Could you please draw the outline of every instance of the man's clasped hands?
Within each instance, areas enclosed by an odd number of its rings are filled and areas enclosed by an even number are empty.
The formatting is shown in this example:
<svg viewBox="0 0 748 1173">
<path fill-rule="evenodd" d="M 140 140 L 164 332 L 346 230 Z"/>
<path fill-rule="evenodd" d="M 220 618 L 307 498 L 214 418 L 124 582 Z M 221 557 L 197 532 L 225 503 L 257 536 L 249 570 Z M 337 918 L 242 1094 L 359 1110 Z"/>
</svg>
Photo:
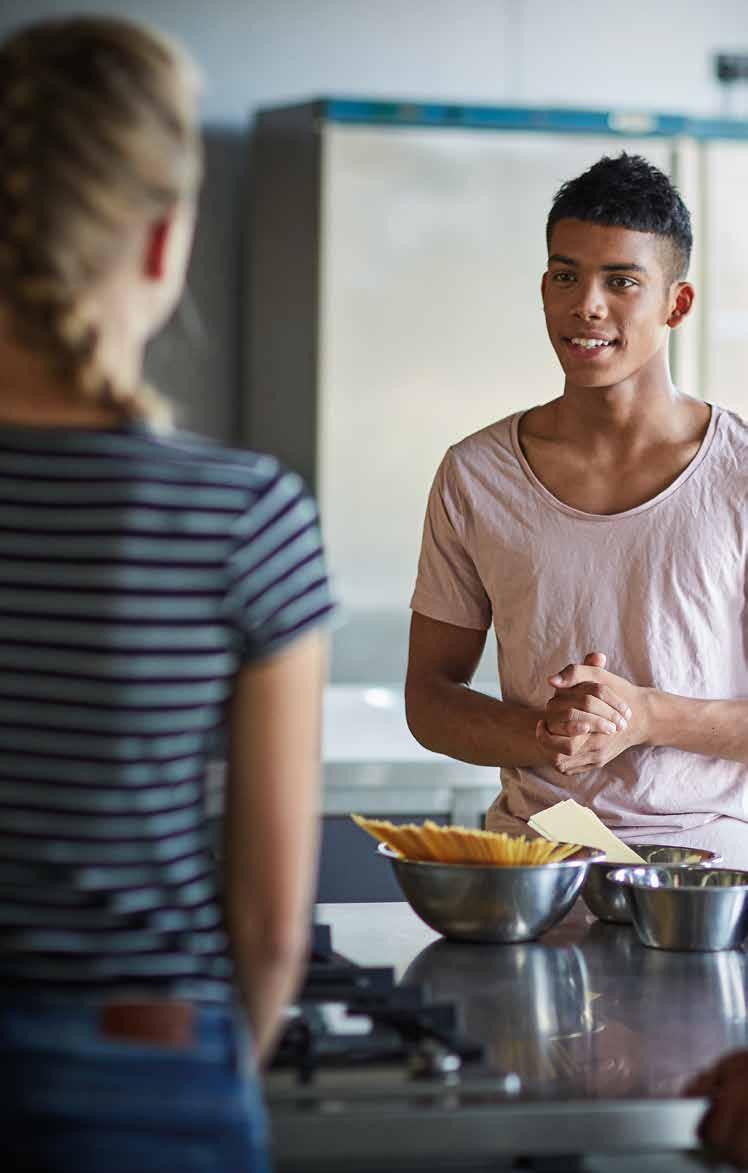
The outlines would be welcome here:
<svg viewBox="0 0 748 1173">
<path fill-rule="evenodd" d="M 606 656 L 599 652 L 590 652 L 581 664 L 570 664 L 547 680 L 556 691 L 547 704 L 544 719 L 537 723 L 536 734 L 539 743 L 548 751 L 551 764 L 562 773 L 570 775 L 601 767 L 632 746 L 646 743 L 648 739 L 646 698 L 650 691 L 606 670 Z"/>
</svg>

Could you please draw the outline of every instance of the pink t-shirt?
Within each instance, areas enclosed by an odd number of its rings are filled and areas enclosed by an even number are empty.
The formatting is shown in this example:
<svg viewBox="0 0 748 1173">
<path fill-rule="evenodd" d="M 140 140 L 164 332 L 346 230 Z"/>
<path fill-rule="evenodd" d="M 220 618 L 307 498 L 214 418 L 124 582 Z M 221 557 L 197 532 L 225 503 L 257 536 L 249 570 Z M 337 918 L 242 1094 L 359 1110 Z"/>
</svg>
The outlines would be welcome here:
<svg viewBox="0 0 748 1173">
<path fill-rule="evenodd" d="M 695 698 L 748 698 L 748 628 L 746 621 L 748 426 L 734 414 L 715 408 L 699 452 L 679 477 L 659 495 L 636 508 L 614 515 L 591 515 L 562 503 L 543 486 L 527 463 L 518 440 L 519 413 L 475 433 L 449 449 L 437 473 L 429 501 L 412 609 L 430 618 L 469 628 L 495 628 L 502 696 L 506 701 L 541 709 L 553 693 L 546 677 L 594 649 L 607 653 L 609 670 L 640 684 Z M 745 765 L 668 748 L 633 747 L 602 768 L 569 778 L 548 767 L 501 769 L 502 792 L 487 816 L 488 827 L 517 830 L 534 813 L 570 795 L 593 810 L 627 840 L 720 844 L 726 862 L 748 866 L 748 769 Z"/>
</svg>

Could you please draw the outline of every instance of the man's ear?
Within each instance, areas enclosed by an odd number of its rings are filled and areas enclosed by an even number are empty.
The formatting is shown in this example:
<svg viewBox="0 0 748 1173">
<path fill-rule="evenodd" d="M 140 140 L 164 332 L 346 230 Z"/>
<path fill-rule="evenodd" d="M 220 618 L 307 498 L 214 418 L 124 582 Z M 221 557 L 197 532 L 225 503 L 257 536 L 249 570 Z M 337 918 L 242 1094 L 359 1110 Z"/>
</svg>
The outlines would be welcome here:
<svg viewBox="0 0 748 1173">
<path fill-rule="evenodd" d="M 671 293 L 671 310 L 666 324 L 672 328 L 678 327 L 691 311 L 694 303 L 695 295 L 695 288 L 688 282 L 678 282 Z"/>
<path fill-rule="evenodd" d="M 548 275 L 547 269 L 543 274 L 541 280 L 541 284 L 540 288 L 541 294 L 541 298 L 544 303 L 545 295 L 545 291 Z"/>
<path fill-rule="evenodd" d="M 166 259 L 172 225 L 171 217 L 163 217 L 149 227 L 147 236 L 144 263 L 144 274 L 146 278 L 155 281 L 161 280 L 164 276 L 166 269 Z"/>
</svg>

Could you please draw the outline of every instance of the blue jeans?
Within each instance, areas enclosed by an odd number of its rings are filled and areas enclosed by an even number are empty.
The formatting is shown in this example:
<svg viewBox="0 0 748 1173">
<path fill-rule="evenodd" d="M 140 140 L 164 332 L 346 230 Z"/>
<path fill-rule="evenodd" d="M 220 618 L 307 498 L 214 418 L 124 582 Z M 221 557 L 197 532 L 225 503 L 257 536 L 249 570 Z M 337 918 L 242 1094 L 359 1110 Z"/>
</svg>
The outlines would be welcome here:
<svg viewBox="0 0 748 1173">
<path fill-rule="evenodd" d="M 243 1031 L 231 1009 L 204 1007 L 197 1012 L 193 1041 L 184 1049 L 111 1038 L 100 1031 L 100 1011 L 94 1006 L 26 999 L 0 998 L 0 1144 L 3 1168 L 32 1173 L 268 1173 L 266 1120 Z"/>
</svg>

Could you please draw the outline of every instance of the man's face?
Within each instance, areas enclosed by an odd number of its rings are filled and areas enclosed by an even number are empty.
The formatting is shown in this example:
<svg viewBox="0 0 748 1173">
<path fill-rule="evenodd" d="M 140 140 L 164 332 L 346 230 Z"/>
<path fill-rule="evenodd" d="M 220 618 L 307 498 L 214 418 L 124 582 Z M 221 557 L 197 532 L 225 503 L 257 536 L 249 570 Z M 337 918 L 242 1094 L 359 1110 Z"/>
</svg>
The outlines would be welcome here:
<svg viewBox="0 0 748 1173">
<path fill-rule="evenodd" d="M 666 344 L 668 325 L 676 325 L 689 310 L 690 296 L 683 305 L 681 293 L 685 283 L 672 281 L 670 245 L 657 235 L 621 228 L 604 226 L 573 219 L 562 219 L 552 228 L 548 266 L 541 285 L 548 334 L 570 385 L 585 387 L 612 387 L 645 370 Z M 682 308 L 672 315 L 677 303 Z"/>
</svg>

